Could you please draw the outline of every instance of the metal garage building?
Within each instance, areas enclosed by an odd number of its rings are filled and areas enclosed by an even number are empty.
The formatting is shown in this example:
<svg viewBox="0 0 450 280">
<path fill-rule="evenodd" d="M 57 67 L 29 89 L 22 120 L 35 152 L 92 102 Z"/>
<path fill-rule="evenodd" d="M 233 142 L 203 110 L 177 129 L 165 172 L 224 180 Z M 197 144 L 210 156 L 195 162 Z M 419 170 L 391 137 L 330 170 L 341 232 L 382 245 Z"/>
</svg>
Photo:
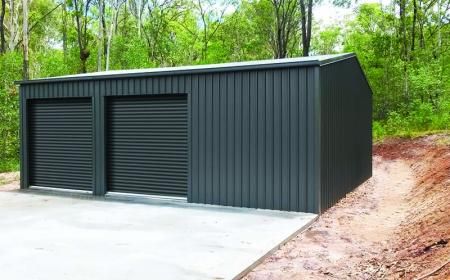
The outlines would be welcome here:
<svg viewBox="0 0 450 280">
<path fill-rule="evenodd" d="M 127 193 L 187 198 L 187 202 L 320 213 L 361 183 L 371 176 L 371 90 L 354 54 L 335 55 L 186 67 L 125 71 L 113 71 L 33 80 L 20 82 L 21 128 L 21 188 L 37 187 L 91 191 L 95 196 L 110 193 Z"/>
</svg>

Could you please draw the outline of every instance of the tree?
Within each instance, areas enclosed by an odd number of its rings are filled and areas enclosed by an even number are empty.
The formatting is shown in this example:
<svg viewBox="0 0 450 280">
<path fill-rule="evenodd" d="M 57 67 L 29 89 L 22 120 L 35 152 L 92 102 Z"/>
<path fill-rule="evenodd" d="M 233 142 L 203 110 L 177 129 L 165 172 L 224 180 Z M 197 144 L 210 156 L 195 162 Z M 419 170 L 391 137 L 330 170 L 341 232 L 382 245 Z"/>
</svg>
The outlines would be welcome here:
<svg viewBox="0 0 450 280">
<path fill-rule="evenodd" d="M 104 32 L 104 28 L 103 24 L 104 12 L 103 2 L 102 0 L 98 0 L 98 14 L 99 12 L 98 21 L 98 32 L 97 36 L 98 42 L 97 63 L 97 71 L 99 71 L 99 72 L 103 70 L 102 66 L 102 62 L 104 50 L 104 36 L 103 38 Z"/>
<path fill-rule="evenodd" d="M 63 49 L 64 59 L 66 62 L 67 56 L 67 21 L 68 23 L 67 16 L 68 12 L 67 11 L 67 1 L 65 0 L 63 0 L 62 5 L 62 26 L 61 30 L 62 34 L 62 43 Z"/>
<path fill-rule="evenodd" d="M 309 56 L 310 46 L 311 40 L 312 20 L 313 0 L 299 0 L 300 2 L 301 20 L 302 48 L 302 52 L 303 56 Z"/>
<path fill-rule="evenodd" d="M 23 38 L 22 40 L 23 48 L 23 73 L 22 75 L 24 80 L 28 80 L 29 78 L 29 50 L 28 37 L 29 33 L 28 18 L 28 0 L 23 0 L 22 4 L 23 20 L 23 30 L 22 34 Z"/>
<path fill-rule="evenodd" d="M 116 29 L 118 21 L 119 12 L 121 7 L 126 1 L 127 0 L 113 0 L 109 3 L 112 9 L 112 14 L 109 25 L 110 24 L 109 28 L 107 32 L 106 56 L 106 63 L 105 70 L 109 71 L 110 67 L 110 59 L 111 47 L 113 38 L 114 30 Z"/>
<path fill-rule="evenodd" d="M 92 0 L 73 0 L 74 12 L 75 19 L 76 25 L 77 39 L 79 51 L 80 65 L 80 73 L 87 73 L 87 60 L 90 56 L 89 43 L 88 23 L 89 19 L 88 16 Z"/>
<path fill-rule="evenodd" d="M 8 24 L 9 42 L 8 47 L 10 51 L 14 51 L 15 50 L 19 40 L 19 5 L 16 5 L 15 0 L 9 0 L 9 17 L 10 19 Z"/>
<path fill-rule="evenodd" d="M 253 14 L 251 17 L 257 31 L 254 35 L 263 38 L 267 43 L 272 52 L 272 58 L 283 58 L 289 56 L 293 51 L 293 46 L 297 47 L 296 44 L 298 37 L 299 12 L 297 0 L 261 0 L 253 4 Z"/>
<path fill-rule="evenodd" d="M 6 50 L 6 43 L 4 25 L 4 21 L 6 13 L 6 0 L 1 0 L 0 20 L 0 54 L 4 53 Z"/>
<path fill-rule="evenodd" d="M 129 4 L 131 13 L 136 19 L 136 24 L 138 32 L 138 37 L 141 38 L 141 34 L 142 22 L 143 15 L 145 10 L 146 2 L 147 0 L 129 0 Z"/>
<path fill-rule="evenodd" d="M 312 39 L 311 46 L 311 50 L 316 54 L 330 54 L 334 53 L 339 52 L 338 48 L 341 41 L 341 28 L 335 26 L 331 26 L 320 31 L 315 31 L 315 35 Z"/>
<path fill-rule="evenodd" d="M 223 22 L 224 15 L 230 4 L 229 2 L 224 2 L 220 4 L 211 0 L 198 0 L 194 3 L 194 7 L 199 16 L 201 23 L 201 28 L 202 48 L 201 55 L 202 61 L 206 61 L 208 57 L 208 50 L 210 41 L 213 39 Z"/>
<path fill-rule="evenodd" d="M 271 33 L 271 43 L 274 54 L 274 58 L 282 58 L 287 57 L 288 53 L 288 49 L 298 25 L 298 11 L 297 0 L 270 0 L 273 7 L 274 24 L 273 29 Z"/>
<path fill-rule="evenodd" d="M 268 41 L 267 32 L 262 32 L 259 23 L 266 21 L 271 22 L 271 11 L 266 11 L 266 14 L 256 13 L 254 7 L 253 3 L 244 2 L 237 6 L 234 12 L 224 17 L 223 23 L 217 32 L 214 38 L 210 42 L 209 51 L 209 57 L 211 61 L 218 62 L 239 61 L 248 60 L 267 59 L 273 56 L 271 47 Z"/>
<path fill-rule="evenodd" d="M 185 9 L 178 0 L 148 0 L 145 6 L 146 10 L 145 17 L 145 21 L 141 27 L 141 31 L 147 44 L 148 57 L 151 62 L 157 65 L 163 65 L 168 61 L 168 57 L 170 54 L 168 48 L 168 41 L 175 35 L 170 29 L 171 22 L 177 20 Z"/>
</svg>

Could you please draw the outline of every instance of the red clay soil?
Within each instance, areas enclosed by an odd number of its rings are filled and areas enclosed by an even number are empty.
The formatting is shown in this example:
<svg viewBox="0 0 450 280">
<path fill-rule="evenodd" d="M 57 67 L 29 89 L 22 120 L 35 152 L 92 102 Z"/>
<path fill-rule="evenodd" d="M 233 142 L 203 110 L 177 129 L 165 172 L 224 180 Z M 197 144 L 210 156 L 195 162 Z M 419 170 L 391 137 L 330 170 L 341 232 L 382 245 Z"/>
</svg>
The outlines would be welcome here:
<svg viewBox="0 0 450 280">
<path fill-rule="evenodd" d="M 310 228 L 286 244 L 245 277 L 245 279 L 450 279 L 450 136 L 441 134 L 412 139 L 390 139 L 374 146 L 373 177 L 347 196 L 321 216 Z"/>
</svg>

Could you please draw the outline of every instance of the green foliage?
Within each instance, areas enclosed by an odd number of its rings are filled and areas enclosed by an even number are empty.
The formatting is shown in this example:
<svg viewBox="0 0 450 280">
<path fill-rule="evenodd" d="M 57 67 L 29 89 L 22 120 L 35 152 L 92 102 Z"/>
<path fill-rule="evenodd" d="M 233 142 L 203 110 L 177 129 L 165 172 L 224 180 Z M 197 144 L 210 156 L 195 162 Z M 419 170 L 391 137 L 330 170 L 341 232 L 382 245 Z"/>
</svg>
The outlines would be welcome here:
<svg viewBox="0 0 450 280">
<path fill-rule="evenodd" d="M 149 62 L 148 53 L 141 51 L 146 49 L 145 42 L 136 38 L 132 39 L 120 36 L 115 39 L 114 45 L 112 47 L 112 55 L 111 59 L 112 63 L 110 69 L 115 69 L 119 70 L 123 69 L 142 68 L 147 68 L 151 66 Z"/>
<path fill-rule="evenodd" d="M 138 13 L 131 0 L 105 1 L 106 6 L 103 18 L 99 14 L 98 1 L 90 1 L 89 11 L 75 10 L 73 1 L 69 0 L 65 12 L 56 0 L 33 0 L 30 7 L 30 74 L 32 78 L 47 77 L 78 73 L 81 67 L 76 15 L 80 15 L 81 25 L 86 24 L 85 49 L 88 54 L 86 69 L 90 72 L 98 70 L 97 59 L 98 49 L 106 50 L 107 36 L 111 30 L 110 69 L 123 69 L 200 64 L 273 58 L 277 33 L 277 15 L 282 15 L 287 4 L 295 4 L 295 1 L 285 1 L 277 14 L 272 1 L 266 0 L 216 1 L 153 0 L 143 1 L 141 25 L 138 24 Z M 313 26 L 311 50 L 315 54 L 329 54 L 343 51 L 356 53 L 373 91 L 373 135 L 376 140 L 391 135 L 411 136 L 425 131 L 450 130 L 450 26 L 448 22 L 448 10 L 438 18 L 437 5 L 441 2 L 443 12 L 446 8 L 445 1 L 426 1 L 419 6 L 415 26 L 412 1 L 405 1 L 405 18 L 403 22 L 398 13 L 401 1 L 394 1 L 387 5 L 372 3 L 359 5 L 355 12 L 355 16 L 343 23 L 326 27 Z M 22 61 L 20 36 L 22 19 L 19 8 L 17 46 L 0 56 L 0 171 L 17 169 L 19 152 L 18 89 L 12 82 L 21 79 Z M 291 23 L 295 26 L 288 41 L 288 56 L 300 56 L 301 50 L 300 10 L 293 10 L 294 17 Z M 98 39 L 99 19 L 105 23 L 104 42 Z M 340 7 L 347 7 L 351 0 L 331 1 Z M 100 52 L 103 69 L 106 63 L 106 52 Z M 6 16 L 9 24 L 10 11 L 7 5 Z M 86 1 L 80 0 L 81 6 L 85 8 Z M 114 11 L 118 11 L 118 18 L 114 18 Z M 223 10 L 224 5 L 229 5 L 229 9 Z M 321 1 L 313 1 L 316 5 Z"/>
<path fill-rule="evenodd" d="M 384 126 L 378 121 L 374 121 L 372 125 L 372 133 L 373 137 L 375 140 L 382 139 L 386 134 L 386 132 Z"/>
<path fill-rule="evenodd" d="M 390 6 L 383 7 L 379 4 L 361 4 L 354 20 L 347 23 L 348 32 L 344 37 L 344 50 L 355 52 L 367 76 L 373 91 L 373 134 L 376 139 L 392 135 L 410 136 L 420 132 L 432 130 L 448 130 L 450 123 L 449 113 L 450 93 L 450 68 L 444 66 L 449 64 L 450 55 L 447 49 L 435 46 L 439 39 L 436 34 L 437 27 L 435 19 L 429 22 L 419 13 L 418 18 L 423 26 L 424 33 L 430 32 L 429 38 L 425 36 L 422 43 L 418 34 L 420 31 L 416 25 L 416 37 L 412 37 L 412 22 L 408 17 L 405 21 L 406 35 L 402 36 L 402 25 Z M 412 15 L 412 7 L 407 6 L 406 15 Z M 450 43 L 449 39 L 442 37 L 442 44 Z M 442 28 L 442 34 L 449 34 L 449 29 Z"/>
<path fill-rule="evenodd" d="M 333 26 L 317 32 L 316 35 L 312 39 L 312 50 L 317 54 L 329 54 L 338 53 L 339 46 L 341 37 L 341 27 Z"/>
<path fill-rule="evenodd" d="M 2 172 L 6 172 L 19 171 L 20 167 L 20 163 L 18 159 L 19 158 L 15 158 L 6 160 L 0 162 L 0 173 Z M 0 183 L 1 185 L 1 181 Z"/>
<path fill-rule="evenodd" d="M 17 161 L 19 157 L 19 119 L 18 92 L 16 86 L 12 83 L 16 80 L 20 80 L 21 76 L 21 56 L 15 52 L 11 52 L 0 56 L 0 69 L 2 70 L 2 74 L 0 77 L 0 171 L 3 169 L 8 170 L 12 166 L 11 163 Z"/>
</svg>

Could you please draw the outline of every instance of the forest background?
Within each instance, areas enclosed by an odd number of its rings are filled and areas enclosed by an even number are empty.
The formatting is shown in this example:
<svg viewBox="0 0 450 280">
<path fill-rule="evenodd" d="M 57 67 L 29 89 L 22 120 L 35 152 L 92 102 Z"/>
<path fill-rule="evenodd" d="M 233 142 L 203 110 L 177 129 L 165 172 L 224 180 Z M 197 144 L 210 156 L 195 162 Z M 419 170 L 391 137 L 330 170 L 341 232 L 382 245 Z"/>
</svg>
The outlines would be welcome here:
<svg viewBox="0 0 450 280">
<path fill-rule="evenodd" d="M 356 53 L 373 91 L 373 134 L 375 140 L 394 135 L 408 136 L 450 129 L 450 0 L 391 0 L 354 2 L 350 0 L 335 0 L 331 2 L 312 0 L 0 0 L 0 171 L 18 170 L 19 152 L 18 89 L 13 81 L 18 80 L 106 70 L 190 65 L 351 52 Z M 343 10 L 348 12 L 337 19 L 330 16 Z"/>
</svg>

